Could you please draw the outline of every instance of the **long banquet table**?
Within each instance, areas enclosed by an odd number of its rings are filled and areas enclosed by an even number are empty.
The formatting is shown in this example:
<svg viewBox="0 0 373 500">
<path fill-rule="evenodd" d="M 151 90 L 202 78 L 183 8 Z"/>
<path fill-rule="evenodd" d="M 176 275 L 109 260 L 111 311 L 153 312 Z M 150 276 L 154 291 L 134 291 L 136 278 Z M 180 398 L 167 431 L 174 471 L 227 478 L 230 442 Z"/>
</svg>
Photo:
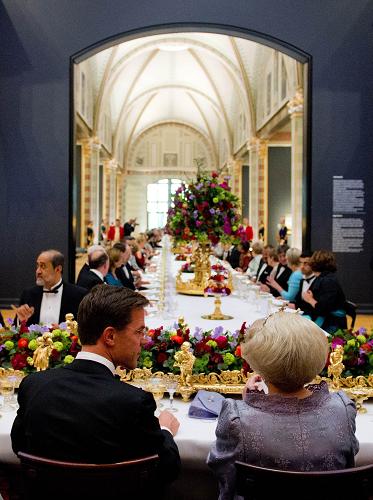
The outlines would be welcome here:
<svg viewBox="0 0 373 500">
<path fill-rule="evenodd" d="M 189 403 L 184 403 L 177 397 L 174 404 L 179 411 L 175 414 L 180 421 L 180 428 L 175 439 L 178 445 L 182 461 L 182 473 L 180 478 L 171 488 L 169 500 L 215 500 L 217 496 L 217 486 L 215 478 L 206 464 L 206 459 L 210 448 L 215 439 L 216 420 L 207 420 L 193 419 L 188 416 Z M 232 331 L 239 329 L 244 320 L 248 326 L 255 320 L 269 314 L 265 309 L 266 303 L 253 297 L 249 300 L 243 300 L 235 296 L 223 297 L 222 302 L 222 311 L 234 317 L 230 320 L 216 321 L 203 319 L 200 315 L 211 313 L 214 307 L 214 299 L 210 297 L 200 297 L 176 294 L 175 290 L 172 286 L 172 282 L 181 264 L 172 257 L 167 260 L 167 272 L 173 277 L 168 283 L 168 293 L 172 298 L 172 306 L 166 314 L 156 311 L 149 315 L 145 323 L 151 328 L 172 325 L 179 316 L 183 316 L 192 331 L 197 326 L 207 330 L 222 326 L 227 330 Z M 356 459 L 357 465 L 373 463 L 373 403 L 364 403 L 369 412 L 357 415 L 357 436 L 360 442 L 360 450 Z M 10 433 L 12 424 L 15 417 L 15 411 L 1 414 L 0 406 L 0 464 L 17 464 L 18 460 L 11 448 Z M 156 297 L 157 290 L 153 283 L 154 277 L 150 274 L 143 277 L 151 282 L 147 295 Z M 184 275 L 184 279 L 190 279 L 191 275 Z M 164 406 L 167 407 L 168 401 L 164 400 Z"/>
</svg>

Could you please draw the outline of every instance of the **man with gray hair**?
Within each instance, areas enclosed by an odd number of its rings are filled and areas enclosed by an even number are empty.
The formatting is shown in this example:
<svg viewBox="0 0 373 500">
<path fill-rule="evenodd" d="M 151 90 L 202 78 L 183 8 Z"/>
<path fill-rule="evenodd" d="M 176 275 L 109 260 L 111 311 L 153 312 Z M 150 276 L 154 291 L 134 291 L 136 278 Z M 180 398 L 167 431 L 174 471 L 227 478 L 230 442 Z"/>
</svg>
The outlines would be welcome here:
<svg viewBox="0 0 373 500">
<path fill-rule="evenodd" d="M 36 286 L 23 291 L 20 300 L 20 306 L 15 310 L 19 321 L 25 321 L 29 324 L 45 323 L 46 324 L 57 324 L 64 321 L 66 313 L 72 313 L 76 317 L 80 302 L 87 292 L 86 288 L 67 283 L 63 281 L 62 276 L 64 261 L 64 257 L 62 253 L 54 249 L 50 249 L 42 252 L 38 257 L 36 263 Z"/>
<path fill-rule="evenodd" d="M 96 285 L 104 283 L 104 279 L 109 269 L 109 258 L 107 252 L 102 247 L 88 254 L 89 271 L 80 274 L 76 284 L 89 290 L 90 290 Z"/>
</svg>

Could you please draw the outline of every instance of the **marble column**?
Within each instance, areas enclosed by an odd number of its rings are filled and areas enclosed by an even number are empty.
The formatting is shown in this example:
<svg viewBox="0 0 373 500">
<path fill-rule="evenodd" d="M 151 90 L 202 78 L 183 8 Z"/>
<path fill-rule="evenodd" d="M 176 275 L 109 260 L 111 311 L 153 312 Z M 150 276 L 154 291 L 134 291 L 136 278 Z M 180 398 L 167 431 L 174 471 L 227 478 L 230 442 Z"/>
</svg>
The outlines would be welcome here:
<svg viewBox="0 0 373 500">
<path fill-rule="evenodd" d="M 291 246 L 302 249 L 302 234 L 303 212 L 303 198 L 302 194 L 303 188 L 303 94 L 302 89 L 298 89 L 293 99 L 288 102 L 288 111 L 291 118 L 291 138 L 292 142 L 291 157 L 291 207 L 292 223 Z"/>
<path fill-rule="evenodd" d="M 99 170 L 100 156 L 101 144 L 96 140 L 92 142 L 91 151 L 91 160 L 90 165 L 91 169 L 90 178 L 90 219 L 93 223 L 94 233 L 95 237 L 94 242 L 96 245 L 98 242 L 98 235 L 100 230 L 99 209 L 99 191 L 100 187 L 99 182 Z"/>
</svg>

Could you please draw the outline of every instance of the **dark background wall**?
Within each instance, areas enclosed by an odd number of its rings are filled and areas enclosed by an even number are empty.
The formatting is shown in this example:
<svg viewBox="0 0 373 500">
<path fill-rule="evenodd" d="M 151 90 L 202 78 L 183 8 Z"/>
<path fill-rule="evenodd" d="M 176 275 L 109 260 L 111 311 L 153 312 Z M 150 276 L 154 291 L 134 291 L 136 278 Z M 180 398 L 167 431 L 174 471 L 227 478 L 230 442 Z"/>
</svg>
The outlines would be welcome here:
<svg viewBox="0 0 373 500">
<path fill-rule="evenodd" d="M 291 213 L 291 147 L 269 147 L 268 150 L 268 243 L 277 246 L 278 225 L 281 217 Z M 290 237 L 287 244 L 292 245 Z"/>
<path fill-rule="evenodd" d="M 170 23 L 205 23 L 229 25 L 266 34 L 299 48 L 312 56 L 312 108 L 311 241 L 313 248 L 331 247 L 332 175 L 364 179 L 366 187 L 366 232 L 364 252 L 359 254 L 338 254 L 343 284 L 350 298 L 361 303 L 372 304 L 373 274 L 368 265 L 373 252 L 372 216 L 373 212 L 372 177 L 373 140 L 372 88 L 373 74 L 373 3 L 369 0 L 280 0 L 152 0 L 76 0 L 3 0 L 0 9 L 0 224 L 1 243 L 0 296 L 2 303 L 18 297 L 23 287 L 32 285 L 34 280 L 34 259 L 39 250 L 53 246 L 68 254 L 69 200 L 69 57 L 102 40 L 135 29 Z"/>
</svg>

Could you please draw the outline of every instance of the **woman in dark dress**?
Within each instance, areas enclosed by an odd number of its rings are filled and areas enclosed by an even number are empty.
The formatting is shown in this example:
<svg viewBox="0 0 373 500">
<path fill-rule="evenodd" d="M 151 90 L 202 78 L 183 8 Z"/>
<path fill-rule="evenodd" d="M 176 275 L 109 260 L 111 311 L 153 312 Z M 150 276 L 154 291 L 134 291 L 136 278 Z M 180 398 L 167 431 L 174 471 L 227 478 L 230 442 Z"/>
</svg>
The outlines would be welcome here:
<svg viewBox="0 0 373 500">
<path fill-rule="evenodd" d="M 324 250 L 315 251 L 310 260 L 310 266 L 316 278 L 313 282 L 308 290 L 302 294 L 302 308 L 305 314 L 309 316 L 314 321 L 325 330 L 332 332 L 338 329 L 347 327 L 346 315 L 344 309 L 346 298 L 336 276 L 337 267 L 335 257 L 331 251 Z"/>
</svg>

